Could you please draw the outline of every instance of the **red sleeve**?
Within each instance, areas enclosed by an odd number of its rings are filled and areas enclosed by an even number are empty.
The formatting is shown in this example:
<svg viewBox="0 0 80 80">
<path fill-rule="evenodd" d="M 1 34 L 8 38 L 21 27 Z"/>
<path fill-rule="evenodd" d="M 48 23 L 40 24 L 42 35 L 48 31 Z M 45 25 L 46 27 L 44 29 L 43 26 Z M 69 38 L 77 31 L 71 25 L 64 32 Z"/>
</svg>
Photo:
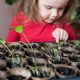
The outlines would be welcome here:
<svg viewBox="0 0 80 80">
<path fill-rule="evenodd" d="M 14 42 L 19 41 L 20 38 L 18 33 L 16 32 L 14 31 L 16 30 L 9 30 L 8 34 L 6 38 L 6 42 Z"/>
<path fill-rule="evenodd" d="M 70 23 L 68 23 L 64 25 L 64 29 L 68 32 L 69 36 L 69 40 L 77 40 L 77 35 L 74 30 L 71 26 Z"/>
<path fill-rule="evenodd" d="M 17 13 L 14 17 L 10 25 L 11 26 L 9 30 L 8 34 L 6 38 L 6 42 L 15 42 L 20 40 L 20 38 L 19 34 L 15 31 L 15 27 L 21 24 L 21 22 L 25 20 L 26 19 L 25 16 L 24 17 L 22 12 L 19 13 Z"/>
</svg>

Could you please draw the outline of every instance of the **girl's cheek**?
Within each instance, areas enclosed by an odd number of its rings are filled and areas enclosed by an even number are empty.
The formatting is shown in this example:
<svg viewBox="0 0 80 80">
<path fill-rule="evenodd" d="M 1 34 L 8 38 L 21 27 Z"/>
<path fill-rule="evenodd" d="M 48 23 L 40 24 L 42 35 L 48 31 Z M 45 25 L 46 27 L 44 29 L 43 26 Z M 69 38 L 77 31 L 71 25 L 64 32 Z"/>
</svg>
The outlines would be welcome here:
<svg viewBox="0 0 80 80">
<path fill-rule="evenodd" d="M 60 16 L 62 16 L 64 12 L 64 11 L 63 9 L 60 13 Z"/>
<path fill-rule="evenodd" d="M 58 17 L 61 17 L 63 14 L 63 10 L 61 13 L 60 11 Z"/>
<path fill-rule="evenodd" d="M 45 11 L 41 13 L 43 17 L 47 17 L 49 14 L 49 12 Z"/>
</svg>

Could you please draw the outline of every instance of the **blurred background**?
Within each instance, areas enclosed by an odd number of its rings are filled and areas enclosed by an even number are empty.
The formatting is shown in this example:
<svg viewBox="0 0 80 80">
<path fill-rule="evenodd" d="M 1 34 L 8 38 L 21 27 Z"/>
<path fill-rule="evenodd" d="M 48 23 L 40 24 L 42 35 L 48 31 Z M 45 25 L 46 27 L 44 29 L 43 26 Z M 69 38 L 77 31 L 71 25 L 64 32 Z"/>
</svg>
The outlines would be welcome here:
<svg viewBox="0 0 80 80">
<path fill-rule="evenodd" d="M 0 0 L 0 38 L 5 38 L 7 34 L 8 30 L 10 26 L 11 25 L 9 25 L 12 19 L 16 12 L 18 7 L 21 0 Z M 72 25 L 78 36 L 78 39 L 80 39 L 80 0 L 76 0 L 77 5 L 76 6 L 76 12 L 75 10 L 76 14 L 76 18 L 73 22 L 72 20 Z M 75 15 L 72 16 L 75 17 Z"/>
<path fill-rule="evenodd" d="M 17 7 L 16 3 L 13 2 L 17 0 L 0 0 L 0 38 L 5 38 L 7 34 L 8 30 L 10 26 L 10 23 L 13 17 L 14 16 L 17 9 Z M 20 1 L 21 0 L 19 0 L 19 1 Z"/>
</svg>

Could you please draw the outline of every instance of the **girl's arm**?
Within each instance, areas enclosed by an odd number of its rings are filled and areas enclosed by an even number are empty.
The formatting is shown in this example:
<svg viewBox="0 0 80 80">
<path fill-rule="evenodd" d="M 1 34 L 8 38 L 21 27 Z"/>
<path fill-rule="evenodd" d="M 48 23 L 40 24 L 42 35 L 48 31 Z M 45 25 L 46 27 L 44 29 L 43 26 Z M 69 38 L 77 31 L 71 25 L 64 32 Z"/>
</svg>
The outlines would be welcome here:
<svg viewBox="0 0 80 80">
<path fill-rule="evenodd" d="M 6 42 L 15 42 L 20 40 L 20 37 L 18 33 L 16 32 L 14 31 L 16 30 L 10 29 L 6 38 Z"/>
<path fill-rule="evenodd" d="M 10 25 L 11 26 L 9 30 L 8 35 L 6 37 L 6 42 L 15 42 L 20 40 L 20 35 L 15 31 L 15 27 L 19 25 L 20 25 L 21 22 L 19 21 L 22 20 L 23 16 L 22 18 L 22 13 L 17 13 L 15 17 L 13 19 Z"/>
</svg>

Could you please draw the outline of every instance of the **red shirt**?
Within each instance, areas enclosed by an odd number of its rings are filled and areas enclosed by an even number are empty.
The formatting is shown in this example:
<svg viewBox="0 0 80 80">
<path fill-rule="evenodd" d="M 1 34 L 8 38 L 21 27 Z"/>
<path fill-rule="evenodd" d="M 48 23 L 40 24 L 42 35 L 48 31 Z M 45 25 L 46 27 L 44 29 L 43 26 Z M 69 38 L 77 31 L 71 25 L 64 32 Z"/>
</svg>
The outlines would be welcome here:
<svg viewBox="0 0 80 80">
<path fill-rule="evenodd" d="M 18 26 L 22 24 L 24 29 L 23 30 L 24 35 L 25 34 L 29 41 L 30 42 L 55 42 L 55 38 L 52 36 L 52 32 L 55 30 L 56 26 L 52 24 L 42 23 L 37 22 L 39 23 L 32 22 L 34 21 L 27 21 L 27 18 L 22 12 L 21 13 L 17 13 L 15 17 L 13 19 L 11 23 L 11 28 L 16 28 L 14 27 Z M 13 42 L 20 41 L 27 42 L 25 38 L 22 33 L 17 33 L 14 29 L 10 29 L 8 33 L 8 36 L 6 38 L 6 42 Z M 68 32 L 69 36 L 69 39 L 72 40 L 76 40 L 77 38 L 77 37 L 74 32 L 70 25 L 71 24 L 63 24 L 62 27 L 64 29 Z M 26 20 L 27 22 L 23 22 Z"/>
</svg>

